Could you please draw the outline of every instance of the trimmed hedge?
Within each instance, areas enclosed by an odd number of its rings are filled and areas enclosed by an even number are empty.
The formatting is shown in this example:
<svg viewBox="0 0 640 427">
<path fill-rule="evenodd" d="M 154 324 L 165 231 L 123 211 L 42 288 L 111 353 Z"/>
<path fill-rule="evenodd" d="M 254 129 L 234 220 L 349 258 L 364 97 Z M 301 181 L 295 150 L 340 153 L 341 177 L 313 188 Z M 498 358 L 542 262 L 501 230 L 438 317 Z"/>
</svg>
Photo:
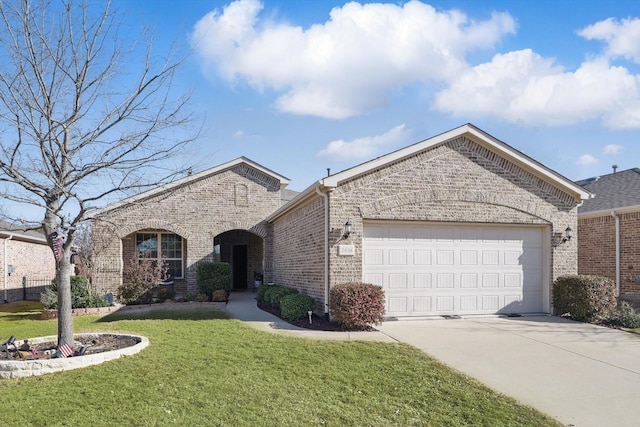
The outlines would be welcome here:
<svg viewBox="0 0 640 427">
<path fill-rule="evenodd" d="M 230 271 L 230 264 L 225 262 L 200 262 L 197 267 L 197 283 L 198 289 L 210 299 L 211 299 L 214 291 L 219 290 L 223 290 L 229 293 L 231 289 Z"/>
<path fill-rule="evenodd" d="M 614 281 L 605 277 L 586 275 L 568 275 L 557 278 L 553 286 L 553 307 L 556 315 L 567 317 L 577 321 L 588 322 L 598 322 L 609 318 L 616 308 L 616 286 Z"/>
<path fill-rule="evenodd" d="M 70 277 L 72 309 L 80 308 L 101 307 L 109 306 L 109 303 L 99 295 L 94 293 L 90 293 L 88 289 L 88 279 L 84 276 L 76 275 Z M 50 286 L 41 295 L 41 301 L 45 309 L 57 309 L 58 300 L 57 291 L 57 284 L 56 279 L 53 279 Z"/>
<path fill-rule="evenodd" d="M 262 286 L 258 287 L 257 292 L 257 296 L 256 298 L 258 303 L 262 303 L 266 302 L 266 294 L 271 291 L 270 290 L 271 288 L 275 286 L 276 285 L 271 284 L 265 285 L 263 284 Z"/>
<path fill-rule="evenodd" d="M 281 299 L 285 296 L 298 293 L 298 291 L 294 289 L 282 286 L 276 285 L 271 285 L 267 291 L 265 295 L 266 302 L 270 304 L 275 307 L 281 308 L 280 303 Z"/>
<path fill-rule="evenodd" d="M 361 283 L 347 283 L 337 285 L 331 288 L 330 293 L 330 312 L 334 320 L 348 329 L 362 328 L 370 324 L 380 324 L 383 320 L 385 312 L 385 303 L 384 290 L 379 286 L 371 284 Z"/>
<path fill-rule="evenodd" d="M 604 322 L 606 325 L 616 326 L 624 328 L 640 328 L 640 314 L 626 301 L 622 301 L 618 307 Z"/>
<path fill-rule="evenodd" d="M 308 311 L 314 311 L 316 307 L 316 302 L 312 297 L 296 293 L 284 296 L 280 300 L 281 315 L 284 319 L 293 321 L 308 316 Z"/>
</svg>

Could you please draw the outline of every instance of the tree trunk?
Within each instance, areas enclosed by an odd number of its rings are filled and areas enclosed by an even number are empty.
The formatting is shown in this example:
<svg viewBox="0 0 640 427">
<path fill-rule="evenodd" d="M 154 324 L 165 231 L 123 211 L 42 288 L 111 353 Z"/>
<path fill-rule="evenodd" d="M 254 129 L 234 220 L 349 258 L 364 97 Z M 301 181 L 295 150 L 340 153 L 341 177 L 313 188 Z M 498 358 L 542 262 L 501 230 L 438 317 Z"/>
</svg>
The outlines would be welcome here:
<svg viewBox="0 0 640 427">
<path fill-rule="evenodd" d="M 71 269 L 70 259 L 67 253 L 69 250 L 65 250 L 59 263 L 56 275 L 58 298 L 58 346 L 65 344 L 73 346 L 74 342 L 73 331 L 72 302 L 70 279 Z"/>
</svg>

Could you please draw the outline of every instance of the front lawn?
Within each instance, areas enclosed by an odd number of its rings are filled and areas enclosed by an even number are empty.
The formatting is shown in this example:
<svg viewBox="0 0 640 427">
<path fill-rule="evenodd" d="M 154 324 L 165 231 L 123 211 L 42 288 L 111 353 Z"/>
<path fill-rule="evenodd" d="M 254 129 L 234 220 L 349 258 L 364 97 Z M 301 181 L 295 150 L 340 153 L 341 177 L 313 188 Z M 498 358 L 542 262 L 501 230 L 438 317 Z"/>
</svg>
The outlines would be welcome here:
<svg viewBox="0 0 640 427">
<path fill-rule="evenodd" d="M 16 380 L 0 380 L 0 408 L 4 426 L 104 425 L 153 426 L 163 425 L 212 426 L 531 426 L 561 425 L 546 416 L 492 391 L 463 375 L 449 369 L 410 346 L 385 343 L 313 341 L 257 331 L 210 309 L 181 310 L 169 307 L 148 313 L 117 313 L 98 320 L 95 315 L 75 318 L 75 332 L 102 331 L 130 332 L 147 336 L 152 344 L 137 355 L 74 371 Z M 7 311 L 7 305 L 0 307 L 0 343 L 12 335 L 21 338 L 55 334 L 56 320 L 35 321 L 38 307 L 23 304 L 18 312 Z"/>
</svg>

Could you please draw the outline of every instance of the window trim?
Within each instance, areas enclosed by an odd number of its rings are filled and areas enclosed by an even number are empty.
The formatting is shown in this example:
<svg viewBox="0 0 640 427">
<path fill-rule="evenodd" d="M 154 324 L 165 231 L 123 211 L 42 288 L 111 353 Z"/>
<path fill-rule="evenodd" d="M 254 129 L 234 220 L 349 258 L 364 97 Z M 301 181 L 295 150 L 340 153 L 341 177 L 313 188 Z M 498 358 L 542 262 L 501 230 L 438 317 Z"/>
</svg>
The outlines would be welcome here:
<svg viewBox="0 0 640 427">
<path fill-rule="evenodd" d="M 170 277 L 169 280 L 180 279 L 184 279 L 185 275 L 184 260 L 184 240 L 181 236 L 176 233 L 169 232 L 163 231 L 139 231 L 135 233 L 135 243 L 134 250 L 138 253 L 138 236 L 143 235 L 151 235 L 155 234 L 156 236 L 157 247 L 155 251 L 157 255 L 153 259 L 157 262 L 163 257 L 162 248 L 162 235 L 169 235 L 176 236 L 179 238 L 180 246 L 180 258 L 171 258 L 164 256 L 165 261 L 180 261 L 180 265 L 181 275 L 179 276 Z"/>
</svg>

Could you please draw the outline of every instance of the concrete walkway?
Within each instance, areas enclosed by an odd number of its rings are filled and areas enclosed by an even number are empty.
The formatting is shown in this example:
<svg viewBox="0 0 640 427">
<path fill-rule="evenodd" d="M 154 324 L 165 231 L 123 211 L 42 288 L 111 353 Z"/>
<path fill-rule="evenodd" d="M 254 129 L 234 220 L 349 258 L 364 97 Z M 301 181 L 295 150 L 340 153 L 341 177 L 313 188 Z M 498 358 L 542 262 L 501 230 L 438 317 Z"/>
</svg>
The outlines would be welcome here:
<svg viewBox="0 0 640 427">
<path fill-rule="evenodd" d="M 570 321 L 555 317 L 540 316 L 515 318 L 472 318 L 449 320 L 433 320 L 385 322 L 379 329 L 393 338 L 412 345 L 437 358 L 446 364 L 475 378 L 497 390 L 556 418 L 566 425 L 581 427 L 640 426 L 640 337 L 626 332 Z"/>
<path fill-rule="evenodd" d="M 396 340 L 380 332 L 346 332 L 318 331 L 301 328 L 292 325 L 278 317 L 257 308 L 256 294 L 249 292 L 236 292 L 231 294 L 229 302 L 226 306 L 226 312 L 231 316 L 245 322 L 250 326 L 263 331 L 280 333 L 282 334 L 304 338 L 334 340 L 356 340 L 390 342 L 396 342 Z"/>
<path fill-rule="evenodd" d="M 477 318 L 390 321 L 378 326 L 379 332 L 336 332 L 314 331 L 296 327 L 256 307 L 255 293 L 232 293 L 226 310 L 230 315 L 260 330 L 313 339 L 362 340 L 407 343 L 497 390 L 554 417 L 566 425 L 579 427 L 640 426 L 640 336 L 620 331 L 548 316 L 510 318 L 492 317 Z"/>
</svg>

